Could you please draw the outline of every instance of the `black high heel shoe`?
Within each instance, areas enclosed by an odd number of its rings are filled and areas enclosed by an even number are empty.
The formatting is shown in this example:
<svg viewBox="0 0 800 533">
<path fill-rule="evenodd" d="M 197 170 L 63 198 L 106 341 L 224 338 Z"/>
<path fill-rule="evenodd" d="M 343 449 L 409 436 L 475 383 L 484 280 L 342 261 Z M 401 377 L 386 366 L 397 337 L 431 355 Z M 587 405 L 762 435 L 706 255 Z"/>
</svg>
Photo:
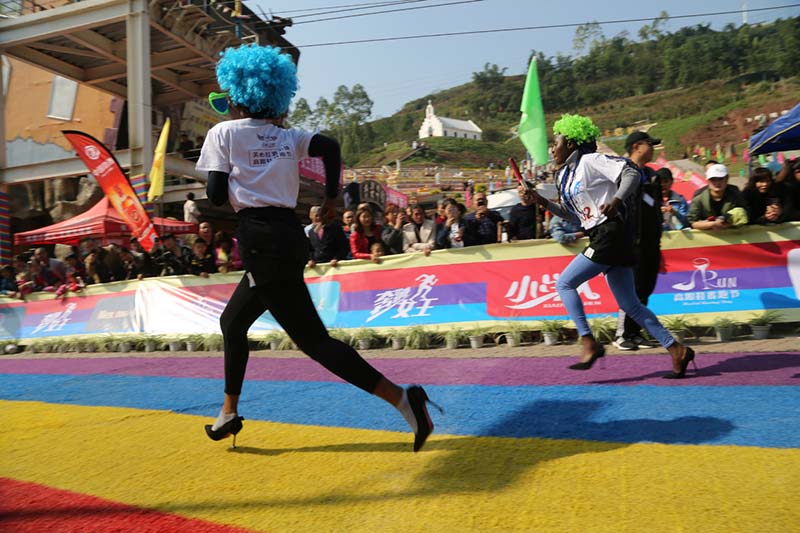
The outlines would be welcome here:
<svg viewBox="0 0 800 533">
<path fill-rule="evenodd" d="M 429 403 L 436 407 L 442 413 L 444 413 L 443 409 L 438 405 L 430 400 L 423 388 L 417 385 L 414 385 L 407 388 L 406 393 L 408 401 L 417 423 L 417 430 L 414 443 L 413 450 L 415 452 L 419 451 L 425 443 L 428 437 L 433 431 L 434 425 L 429 415 L 426 404 Z"/>
<path fill-rule="evenodd" d="M 689 364 L 691 361 L 696 373 L 697 371 L 697 367 L 695 363 L 694 364 L 695 353 L 693 349 L 689 347 L 686 347 L 684 357 L 681 363 L 681 370 L 678 372 L 671 372 L 661 377 L 664 379 L 681 379 L 685 377 L 685 374 Z"/>
<path fill-rule="evenodd" d="M 602 344 L 598 344 L 598 348 L 596 350 L 591 356 L 589 360 L 584 362 L 579 362 L 569 366 L 568 369 L 579 370 L 586 370 L 591 369 L 595 362 L 600 358 L 604 357 L 605 353 L 605 349 Z"/>
<path fill-rule="evenodd" d="M 211 440 L 218 441 L 233 435 L 233 442 L 232 447 L 236 448 L 236 437 L 243 427 L 242 421 L 245 419 L 241 416 L 237 416 L 229 421 L 216 430 L 212 429 L 212 425 L 205 425 L 205 429 L 206 433 Z"/>
</svg>

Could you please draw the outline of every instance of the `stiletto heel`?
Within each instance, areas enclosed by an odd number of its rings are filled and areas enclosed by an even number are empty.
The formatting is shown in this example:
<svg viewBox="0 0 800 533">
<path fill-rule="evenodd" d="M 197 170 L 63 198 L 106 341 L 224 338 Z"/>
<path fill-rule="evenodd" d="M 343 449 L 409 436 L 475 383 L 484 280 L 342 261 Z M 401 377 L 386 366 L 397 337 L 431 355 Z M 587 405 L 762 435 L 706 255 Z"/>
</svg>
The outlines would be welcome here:
<svg viewBox="0 0 800 533">
<path fill-rule="evenodd" d="M 579 362 L 569 366 L 568 369 L 579 370 L 586 370 L 591 369 L 594 364 L 598 359 L 603 358 L 605 354 L 605 350 L 603 345 L 598 345 L 598 347 L 589 360 L 584 362 Z"/>
<path fill-rule="evenodd" d="M 423 388 L 417 385 L 412 385 L 406 391 L 408 401 L 417 423 L 417 430 L 414 443 L 413 450 L 415 452 L 419 451 L 425 443 L 429 435 L 433 432 L 434 426 L 427 409 L 427 402 L 435 407 L 443 414 L 444 410 L 437 404 L 430 400 L 427 394 Z"/>
<path fill-rule="evenodd" d="M 236 436 L 241 430 L 243 426 L 242 422 L 244 418 L 240 416 L 236 416 L 236 417 L 227 422 L 216 430 L 212 429 L 213 425 L 205 425 L 205 429 L 206 433 L 211 440 L 218 441 L 233 435 L 233 446 L 235 449 Z"/>
<path fill-rule="evenodd" d="M 696 373 L 697 369 L 695 362 L 694 364 L 695 353 L 693 349 L 686 346 L 684 356 L 681 362 L 681 368 L 679 372 L 671 372 L 663 376 L 663 379 L 680 379 L 684 378 L 687 369 L 690 362 L 692 363 L 694 367 Z"/>
</svg>

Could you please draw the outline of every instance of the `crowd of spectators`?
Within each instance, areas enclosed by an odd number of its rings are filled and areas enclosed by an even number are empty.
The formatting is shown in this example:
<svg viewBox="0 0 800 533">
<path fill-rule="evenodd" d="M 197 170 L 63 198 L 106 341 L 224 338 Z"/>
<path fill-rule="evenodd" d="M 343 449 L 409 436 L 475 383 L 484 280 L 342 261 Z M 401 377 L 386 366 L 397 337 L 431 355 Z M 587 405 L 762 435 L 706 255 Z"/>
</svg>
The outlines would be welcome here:
<svg viewBox="0 0 800 533">
<path fill-rule="evenodd" d="M 360 203 L 356 210 L 346 210 L 340 220 L 322 221 L 318 206 L 311 208 L 305 232 L 309 241 L 309 268 L 323 262 L 334 266 L 343 259 L 365 259 L 380 263 L 383 256 L 407 253 L 430 254 L 433 250 L 458 248 L 502 242 L 547 238 L 568 246 L 585 236 L 579 223 L 541 212 L 524 187 L 519 186 L 520 203 L 512 207 L 506 220 L 496 211 L 488 209 L 486 193 L 479 190 L 472 195 L 472 210 L 452 197 L 440 200 L 435 211 L 429 213 L 420 205 L 403 208 L 389 203 L 379 219 L 371 204 Z M 149 253 L 131 236 L 128 247 L 115 244 L 101 246 L 94 238 L 86 237 L 61 260 L 50 256 L 44 247 L 14 257 L 13 264 L 0 267 L 0 296 L 20 298 L 37 291 L 53 292 L 57 298 L 81 291 L 86 285 L 159 276 L 182 275 L 206 276 L 243 269 L 236 239 L 222 231 L 214 233 L 209 222 L 200 222 L 197 235 L 184 236 L 183 241 L 171 234 L 164 234 Z M 655 173 L 661 189 L 661 208 L 664 230 L 698 229 L 711 231 L 749 224 L 767 225 L 800 220 L 800 160 L 787 160 L 777 174 L 764 167 L 754 168 L 743 191 L 729 183 L 728 168 L 714 161 L 706 163 L 707 186 L 696 191 L 691 203 L 671 189 L 675 179 L 666 167 Z"/>
<path fill-rule="evenodd" d="M 787 159 L 776 176 L 768 167 L 758 167 L 753 170 L 743 190 L 730 183 L 727 166 L 710 160 L 706 165 L 706 174 L 708 186 L 696 191 L 688 212 L 688 221 L 693 229 L 708 230 L 718 230 L 748 224 L 768 225 L 800 220 L 800 159 L 794 160 Z"/>
<path fill-rule="evenodd" d="M 50 257 L 46 248 L 41 247 L 16 256 L 13 264 L 2 266 L 0 280 L 0 296 L 24 299 L 26 295 L 36 292 L 49 292 L 60 298 L 72 293 L 78 293 L 88 285 L 128 280 L 140 280 L 144 278 L 177 275 L 194 275 L 206 277 L 213 273 L 241 270 L 244 266 L 239 256 L 236 239 L 222 231 L 214 233 L 209 222 L 203 222 L 199 225 L 198 234 L 184 236 L 183 240 L 170 233 L 161 236 L 152 250 L 146 252 L 135 237 L 130 238 L 127 247 L 116 244 L 101 246 L 95 238 L 85 237 L 65 255 L 63 260 Z"/>
<path fill-rule="evenodd" d="M 384 255 L 421 252 L 428 256 L 432 250 L 457 248 L 494 243 L 549 238 L 561 244 L 570 245 L 585 236 L 580 224 L 540 211 L 524 186 L 518 186 L 520 203 L 512 207 L 506 221 L 499 212 L 488 209 L 486 192 L 478 190 L 472 196 L 472 210 L 453 198 L 440 199 L 435 212 L 428 213 L 419 205 L 403 209 L 393 204 L 387 204 L 382 221 L 376 220 L 371 204 L 359 204 L 357 211 L 346 211 L 341 221 L 322 222 L 316 214 L 319 208 L 313 207 L 310 216 L 312 223 L 305 228 L 311 245 L 309 266 L 330 262 L 334 265 L 344 259 L 366 259 L 379 263 Z M 689 229 L 714 230 L 750 224 L 774 224 L 800 220 L 800 160 L 787 160 L 776 177 L 768 168 L 755 168 L 744 191 L 730 184 L 727 167 L 712 160 L 707 163 L 705 169 L 708 186 L 696 191 L 691 202 L 673 190 L 674 178 L 670 170 L 665 167 L 654 173 L 661 192 L 660 203 L 664 231 Z"/>
</svg>

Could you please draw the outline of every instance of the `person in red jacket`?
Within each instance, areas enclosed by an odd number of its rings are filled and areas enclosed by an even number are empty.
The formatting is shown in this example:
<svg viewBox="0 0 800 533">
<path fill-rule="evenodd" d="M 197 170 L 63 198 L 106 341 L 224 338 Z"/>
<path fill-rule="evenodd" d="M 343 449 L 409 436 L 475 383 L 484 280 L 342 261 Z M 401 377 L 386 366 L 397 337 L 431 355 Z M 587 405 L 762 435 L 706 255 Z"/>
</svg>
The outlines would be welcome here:
<svg viewBox="0 0 800 533">
<path fill-rule="evenodd" d="M 382 225 L 375 223 L 372 211 L 366 207 L 358 208 L 355 219 L 353 231 L 351 232 L 350 241 L 351 254 L 354 259 L 369 259 L 376 263 L 380 263 L 380 256 L 372 252 L 372 245 L 381 241 L 383 228 Z"/>
</svg>

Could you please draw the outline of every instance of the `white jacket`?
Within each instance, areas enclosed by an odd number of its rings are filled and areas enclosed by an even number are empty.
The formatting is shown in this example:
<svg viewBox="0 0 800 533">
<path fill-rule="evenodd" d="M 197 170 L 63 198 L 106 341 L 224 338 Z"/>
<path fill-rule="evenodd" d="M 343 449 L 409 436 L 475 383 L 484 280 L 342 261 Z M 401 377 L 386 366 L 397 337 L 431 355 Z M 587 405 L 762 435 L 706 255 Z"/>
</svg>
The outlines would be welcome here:
<svg viewBox="0 0 800 533">
<path fill-rule="evenodd" d="M 436 231 L 435 222 L 427 218 L 420 227 L 420 238 L 418 241 L 415 230 L 415 224 L 412 222 L 408 223 L 403 226 L 403 248 L 405 252 L 423 251 L 426 249 L 433 249 L 435 246 Z"/>
</svg>

